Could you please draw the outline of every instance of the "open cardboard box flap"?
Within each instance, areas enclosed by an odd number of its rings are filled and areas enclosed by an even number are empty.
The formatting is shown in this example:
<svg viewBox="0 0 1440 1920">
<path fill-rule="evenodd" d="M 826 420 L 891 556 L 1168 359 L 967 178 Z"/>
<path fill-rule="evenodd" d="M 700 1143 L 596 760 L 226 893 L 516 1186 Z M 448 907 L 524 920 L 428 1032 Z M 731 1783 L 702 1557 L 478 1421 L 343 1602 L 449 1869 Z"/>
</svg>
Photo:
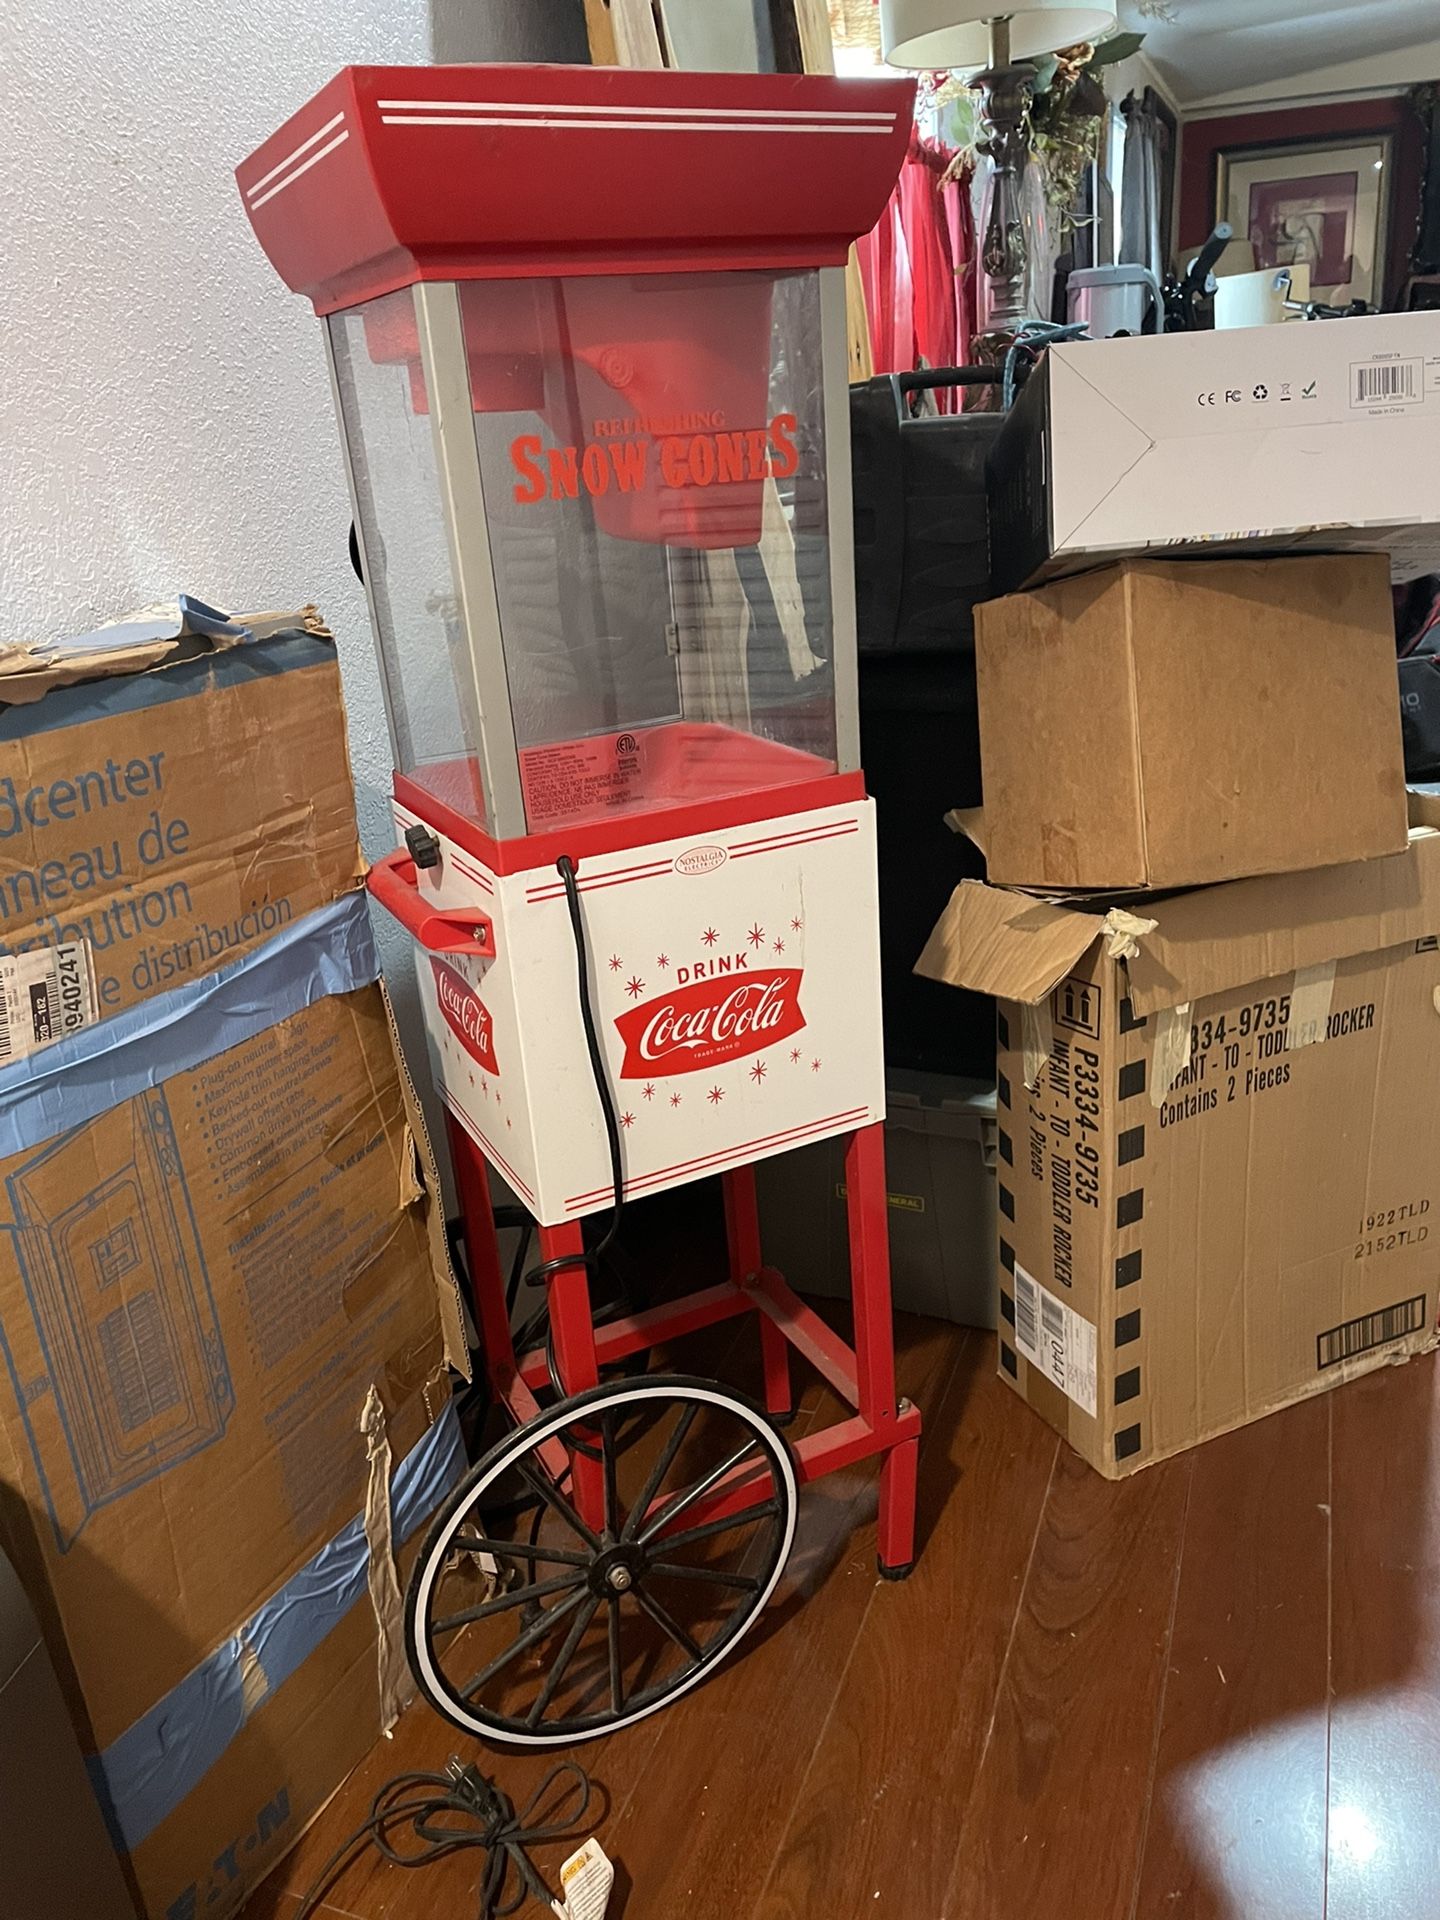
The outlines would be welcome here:
<svg viewBox="0 0 1440 1920">
<path fill-rule="evenodd" d="M 177 601 L 142 609 L 80 636 L 13 643 L 0 638 L 0 705 L 32 704 L 57 688 L 93 680 L 149 671 L 192 657 L 196 652 L 219 651 L 286 631 L 303 631 L 325 640 L 332 637 L 314 604 L 295 610 L 228 615 L 191 596 L 181 595 Z"/>
<path fill-rule="evenodd" d="M 1104 930 L 1104 918 L 971 880 L 957 886 L 914 969 L 919 975 L 1024 1004 L 1038 1004 L 1067 975 Z"/>
<path fill-rule="evenodd" d="M 1039 1004 L 1101 935 L 1119 936 L 1127 963 L 1129 995 L 1136 1012 L 1143 1015 L 1346 957 L 1379 951 L 1440 934 L 1440 833 L 1419 827 L 1403 855 L 1241 881 L 1136 902 L 1150 922 L 1116 911 L 1104 915 L 972 881 L 957 887 L 916 965 L 917 974 L 1022 1004 Z"/>
</svg>

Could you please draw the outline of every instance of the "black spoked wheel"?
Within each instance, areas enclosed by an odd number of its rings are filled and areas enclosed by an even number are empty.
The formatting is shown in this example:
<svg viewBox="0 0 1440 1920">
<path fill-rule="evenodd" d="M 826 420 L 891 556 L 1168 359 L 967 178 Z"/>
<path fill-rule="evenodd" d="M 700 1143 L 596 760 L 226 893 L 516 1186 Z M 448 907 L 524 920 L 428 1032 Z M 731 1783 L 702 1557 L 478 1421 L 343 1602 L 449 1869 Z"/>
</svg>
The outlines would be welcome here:
<svg viewBox="0 0 1440 1920">
<path fill-rule="evenodd" d="M 433 1522 L 410 1583 L 406 1619 L 408 1651 L 418 1685 L 432 1705 L 456 1726 L 498 1741 L 542 1747 L 568 1744 L 618 1729 L 653 1713 L 701 1681 L 757 1620 L 784 1568 L 794 1534 L 798 1483 L 787 1443 L 765 1414 L 741 1396 L 703 1380 L 660 1375 L 605 1383 L 546 1411 L 503 1439 L 472 1469 Z M 518 1481 L 535 1493 L 539 1511 L 508 1515 L 496 1507 L 494 1488 Z"/>
</svg>

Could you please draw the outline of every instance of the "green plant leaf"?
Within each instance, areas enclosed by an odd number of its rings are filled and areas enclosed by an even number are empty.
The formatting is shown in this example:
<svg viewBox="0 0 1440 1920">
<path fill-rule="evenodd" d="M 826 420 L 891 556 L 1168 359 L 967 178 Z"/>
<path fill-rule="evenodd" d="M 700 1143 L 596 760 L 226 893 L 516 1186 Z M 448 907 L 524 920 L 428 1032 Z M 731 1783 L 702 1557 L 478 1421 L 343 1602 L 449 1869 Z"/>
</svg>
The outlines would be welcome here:
<svg viewBox="0 0 1440 1920">
<path fill-rule="evenodd" d="M 1058 68 L 1058 61 L 1053 53 L 1036 58 L 1032 63 L 1037 74 L 1032 88 L 1036 96 L 1042 96 L 1048 93 L 1054 82 Z"/>
<path fill-rule="evenodd" d="M 1116 64 L 1130 58 L 1141 49 L 1146 37 L 1143 32 L 1127 32 L 1115 35 L 1098 45 L 1089 66 L 1095 68 Z"/>
</svg>

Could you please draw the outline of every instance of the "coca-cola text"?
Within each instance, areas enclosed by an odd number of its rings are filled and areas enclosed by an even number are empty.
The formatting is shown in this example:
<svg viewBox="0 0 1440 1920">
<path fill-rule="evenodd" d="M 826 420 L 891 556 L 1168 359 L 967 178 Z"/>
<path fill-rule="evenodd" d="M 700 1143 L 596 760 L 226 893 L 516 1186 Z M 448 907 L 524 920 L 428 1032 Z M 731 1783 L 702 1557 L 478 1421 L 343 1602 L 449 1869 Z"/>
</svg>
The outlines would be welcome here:
<svg viewBox="0 0 1440 1920">
<path fill-rule="evenodd" d="M 802 969 L 772 969 L 752 977 L 699 979 L 620 1015 L 615 1024 L 625 1044 L 622 1078 L 654 1078 L 702 1070 L 748 1053 L 761 1051 L 802 1029 L 805 1024 L 799 997 Z"/>
<path fill-rule="evenodd" d="M 489 1011 L 462 975 L 446 963 L 432 957 L 430 961 L 435 981 L 438 1005 L 445 1021 L 470 1056 L 491 1074 L 499 1075 L 499 1068 L 494 1047 L 493 1022 Z"/>
</svg>

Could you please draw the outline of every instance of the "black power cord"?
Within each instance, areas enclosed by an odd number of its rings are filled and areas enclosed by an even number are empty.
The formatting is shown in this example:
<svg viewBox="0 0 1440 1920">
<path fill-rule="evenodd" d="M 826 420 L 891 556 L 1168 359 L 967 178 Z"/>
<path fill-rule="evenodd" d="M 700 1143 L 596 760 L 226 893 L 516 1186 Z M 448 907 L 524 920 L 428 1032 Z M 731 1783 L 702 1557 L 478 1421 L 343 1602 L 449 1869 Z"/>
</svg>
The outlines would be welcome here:
<svg viewBox="0 0 1440 1920">
<path fill-rule="evenodd" d="M 572 1761 L 560 1762 L 547 1775 L 519 1813 L 500 1787 L 474 1767 L 451 1757 L 444 1773 L 406 1772 L 391 1778 L 374 1796 L 368 1818 L 330 1855 L 302 1902 L 294 1920 L 306 1920 L 318 1910 L 322 1897 L 363 1846 L 370 1843 L 393 1865 L 414 1869 L 467 1849 L 480 1848 L 486 1856 L 479 1889 L 477 1920 L 499 1920 L 518 1911 L 529 1896 L 554 1909 L 554 1898 L 527 1855 L 529 1846 L 576 1836 L 589 1808 L 594 1787 L 584 1769 Z M 545 1821 L 536 1818 L 562 1778 L 567 1781 Z M 391 1834 L 408 1827 L 417 1845 L 402 1851 Z"/>
<path fill-rule="evenodd" d="M 606 1131 L 611 1173 L 612 1211 L 606 1231 L 594 1246 L 580 1253 L 560 1256 L 521 1271 L 528 1248 L 531 1222 L 516 1209 L 517 1218 L 502 1223 L 523 1227 L 506 1290 L 507 1311 L 512 1311 L 520 1286 L 540 1286 L 553 1274 L 579 1264 L 596 1274 L 618 1233 L 624 1203 L 620 1129 L 607 1078 L 591 1000 L 588 951 L 574 863 L 567 855 L 555 863 L 564 887 L 576 958 L 578 999 L 589 1064 Z M 527 1352 L 544 1327 L 547 1367 L 554 1392 L 563 1398 L 565 1391 L 557 1364 L 547 1302 L 542 1304 L 513 1336 L 517 1352 Z M 621 1300 L 596 1312 L 595 1324 L 602 1324 L 622 1312 L 638 1312 L 650 1303 L 620 1269 Z M 599 1451 L 577 1437 L 572 1444 L 588 1457 L 599 1458 Z M 621 1371 L 644 1371 L 644 1354 L 637 1354 L 638 1368 L 620 1362 Z M 470 1391 L 477 1392 L 484 1375 L 480 1372 Z M 536 1510 L 536 1532 L 543 1513 L 543 1502 Z"/>
<path fill-rule="evenodd" d="M 564 887 L 576 957 L 579 1006 L 591 1072 L 602 1113 L 608 1143 L 612 1191 L 612 1213 L 606 1231 L 592 1248 L 575 1254 L 558 1256 L 532 1268 L 524 1275 L 527 1286 L 541 1283 L 553 1274 L 581 1264 L 594 1273 L 616 1237 L 623 1212 L 623 1171 L 619 1122 L 606 1075 L 591 999 L 588 952 L 574 864 L 567 854 L 556 862 Z M 557 1392 L 565 1392 L 554 1360 L 553 1328 L 547 1340 L 547 1355 L 552 1382 Z"/>
</svg>

